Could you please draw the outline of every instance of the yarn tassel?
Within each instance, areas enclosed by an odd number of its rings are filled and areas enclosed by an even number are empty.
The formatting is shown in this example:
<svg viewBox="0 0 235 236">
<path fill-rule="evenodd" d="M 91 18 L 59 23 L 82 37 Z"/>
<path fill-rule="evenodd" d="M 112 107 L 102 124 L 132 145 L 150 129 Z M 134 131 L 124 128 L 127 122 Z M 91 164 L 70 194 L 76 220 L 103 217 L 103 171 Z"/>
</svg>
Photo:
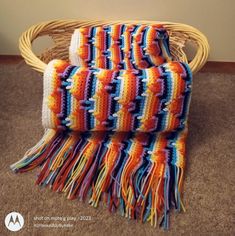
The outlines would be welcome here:
<svg viewBox="0 0 235 236">
<path fill-rule="evenodd" d="M 148 134 L 144 133 L 139 132 L 141 133 L 136 133 L 135 137 L 133 139 L 131 147 L 129 151 L 129 156 L 127 161 L 124 166 L 121 179 L 122 195 L 123 198 L 126 205 L 126 212 L 125 216 L 129 218 L 135 218 L 135 208 L 134 208 L 136 201 L 136 192 L 134 184 L 134 177 L 136 172 L 141 165 L 143 160 L 143 156 L 145 153 L 144 144 L 145 146 L 147 139 L 148 141 Z"/>
<path fill-rule="evenodd" d="M 49 147 L 54 146 L 55 146 L 60 142 L 61 138 L 59 132 L 56 131 L 52 129 L 48 129 L 45 133 L 40 141 L 33 147 L 27 151 L 22 159 L 15 163 L 10 166 L 11 169 L 15 172 L 25 172 L 33 169 L 38 166 L 39 166 L 44 163 L 50 154 L 51 148 Z"/>
<path fill-rule="evenodd" d="M 115 171 L 115 164 L 116 166 L 119 161 L 121 152 L 123 146 L 122 142 L 128 137 L 128 133 L 122 132 L 116 132 L 111 138 L 108 144 L 107 145 L 107 149 L 104 155 L 103 159 L 103 163 L 101 164 L 101 168 L 94 187 L 92 196 L 90 202 L 91 205 L 96 206 L 98 205 L 98 202 L 100 198 L 101 194 L 107 192 L 113 179 L 112 180 L 114 169 Z"/>
<path fill-rule="evenodd" d="M 63 137 L 62 141 L 52 148 L 51 153 L 51 158 L 48 158 L 44 165 L 43 166 L 41 171 L 36 182 L 36 183 L 40 185 L 45 185 L 43 186 L 50 184 L 51 189 L 55 189 L 54 184 L 55 180 L 58 175 L 59 170 L 63 167 L 64 163 L 64 162 L 69 160 L 69 157 L 72 153 L 73 148 L 78 140 L 80 139 L 80 137 L 74 133 L 62 133 Z"/>
<path fill-rule="evenodd" d="M 41 140 L 34 147 L 30 149 L 20 161 L 10 167 L 16 172 L 25 172 L 41 166 L 36 183 L 42 186 L 49 185 L 53 191 L 64 192 L 69 199 L 77 199 L 85 200 L 86 196 L 90 195 L 89 203 L 96 208 L 102 198 L 111 212 L 119 208 L 122 215 L 130 219 L 138 219 L 143 222 L 148 220 L 152 226 L 156 227 L 158 221 L 166 230 L 169 225 L 169 211 L 173 205 L 177 211 L 184 208 L 181 199 L 182 186 L 185 161 L 184 156 L 185 149 L 184 144 L 186 136 L 186 132 L 151 134 L 140 132 L 131 133 L 125 132 L 103 132 L 99 131 L 87 132 L 61 131 L 47 130 Z"/>
<path fill-rule="evenodd" d="M 72 199 L 76 198 L 79 193 L 79 189 L 81 185 L 83 180 L 90 168 L 96 155 L 97 155 L 102 142 L 102 139 L 103 141 L 106 134 L 107 133 L 98 132 L 94 132 L 88 140 L 87 144 L 80 151 L 78 155 L 77 160 L 74 164 L 72 169 L 70 173 L 70 177 L 67 182 L 64 188 L 63 187 L 63 192 L 67 192 L 69 197 L 67 198 Z"/>
</svg>

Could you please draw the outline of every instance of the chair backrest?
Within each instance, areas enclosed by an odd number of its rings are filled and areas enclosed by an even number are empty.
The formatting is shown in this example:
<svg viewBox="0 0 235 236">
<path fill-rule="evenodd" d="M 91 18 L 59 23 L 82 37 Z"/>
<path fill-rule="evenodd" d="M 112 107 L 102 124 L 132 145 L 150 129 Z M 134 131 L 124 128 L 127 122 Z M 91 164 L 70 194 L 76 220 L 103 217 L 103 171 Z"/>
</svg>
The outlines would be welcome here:
<svg viewBox="0 0 235 236">
<path fill-rule="evenodd" d="M 163 26 L 159 24 L 146 26 L 147 25 L 121 24 L 115 24 L 117 25 L 103 26 L 97 26 L 81 27 L 75 30 L 74 34 L 72 35 L 70 47 L 70 60 L 72 64 L 88 67 L 119 70 L 120 69 L 144 69 L 159 65 L 165 62 L 171 61 L 172 57 L 170 53 L 169 38 L 167 31 Z"/>
</svg>

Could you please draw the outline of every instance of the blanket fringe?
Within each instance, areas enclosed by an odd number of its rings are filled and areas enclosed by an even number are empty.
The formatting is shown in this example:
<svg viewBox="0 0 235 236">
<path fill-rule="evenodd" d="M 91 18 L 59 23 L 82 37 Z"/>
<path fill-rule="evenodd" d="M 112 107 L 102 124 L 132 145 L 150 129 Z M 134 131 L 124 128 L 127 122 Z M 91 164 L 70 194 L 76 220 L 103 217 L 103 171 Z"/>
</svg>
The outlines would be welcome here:
<svg viewBox="0 0 235 236">
<path fill-rule="evenodd" d="M 182 146 L 186 137 L 186 133 L 181 133 L 180 136 L 172 137 L 167 134 L 150 134 L 138 132 L 134 133 L 118 132 L 109 133 L 105 132 L 85 132 L 81 133 L 77 132 L 57 131 L 52 129 L 48 129 L 40 141 L 32 148 L 28 151 L 22 159 L 11 166 L 11 169 L 16 172 L 25 172 L 41 166 L 36 183 L 42 186 L 49 185 L 52 190 L 58 192 L 64 192 L 69 199 L 79 199 L 84 200 L 88 194 L 90 198 L 89 202 L 92 206 L 97 207 L 101 199 L 106 203 L 110 213 L 119 208 L 123 216 L 132 219 L 138 219 L 142 222 L 149 221 L 152 226 L 156 227 L 158 222 L 167 230 L 169 223 L 169 211 L 173 205 L 177 211 L 184 208 L 181 200 L 182 186 L 184 171 L 184 146 Z"/>
</svg>

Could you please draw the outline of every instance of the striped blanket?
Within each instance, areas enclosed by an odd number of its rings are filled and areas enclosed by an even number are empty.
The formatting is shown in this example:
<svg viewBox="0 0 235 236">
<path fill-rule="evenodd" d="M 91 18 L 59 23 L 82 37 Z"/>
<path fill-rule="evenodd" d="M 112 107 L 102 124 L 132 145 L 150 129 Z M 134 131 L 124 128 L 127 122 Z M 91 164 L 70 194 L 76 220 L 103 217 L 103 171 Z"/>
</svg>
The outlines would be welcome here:
<svg viewBox="0 0 235 236">
<path fill-rule="evenodd" d="M 32 148 L 26 152 L 25 156 L 10 167 L 16 172 L 24 172 L 40 166 L 37 183 L 44 186 L 49 185 L 54 191 L 63 192 L 71 199 L 78 198 L 83 200 L 88 196 L 91 205 L 97 206 L 100 200 L 104 201 L 112 212 L 118 209 L 126 217 L 143 221 L 150 221 L 151 225 L 156 226 L 158 221 L 164 228 L 168 228 L 169 220 L 169 210 L 173 207 L 179 210 L 184 208 L 181 198 L 185 164 L 185 144 L 187 133 L 187 119 L 191 94 L 192 76 L 189 66 L 181 62 L 173 61 L 170 52 L 168 34 L 162 25 L 147 26 L 139 25 L 115 25 L 99 27 L 89 27 L 77 29 L 72 36 L 70 48 L 70 62 L 57 59 L 52 60 L 48 65 L 44 73 L 44 92 L 43 97 L 42 120 L 43 125 L 46 130 L 41 140 Z"/>
</svg>

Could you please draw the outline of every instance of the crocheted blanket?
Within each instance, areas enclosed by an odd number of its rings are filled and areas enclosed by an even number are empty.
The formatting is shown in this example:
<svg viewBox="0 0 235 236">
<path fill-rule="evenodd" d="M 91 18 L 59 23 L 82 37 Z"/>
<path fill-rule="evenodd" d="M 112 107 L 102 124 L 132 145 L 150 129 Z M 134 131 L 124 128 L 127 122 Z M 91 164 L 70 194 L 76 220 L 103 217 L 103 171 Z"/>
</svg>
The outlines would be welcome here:
<svg viewBox="0 0 235 236">
<path fill-rule="evenodd" d="M 89 67 L 108 69 L 114 69 L 118 70 L 123 69 L 144 69 L 153 66 L 157 66 L 172 60 L 172 57 L 170 53 L 169 41 L 169 37 L 167 32 L 162 25 L 153 25 L 149 26 L 141 25 L 129 25 L 122 24 L 117 25 L 98 27 L 89 27 L 76 29 L 72 37 L 69 50 L 70 60 L 73 65 L 79 65 L 85 67 Z"/>
<path fill-rule="evenodd" d="M 89 27 L 76 30 L 71 40 L 70 53 L 71 63 L 61 60 L 54 60 L 49 63 L 44 74 L 44 90 L 42 116 L 43 125 L 46 131 L 43 137 L 34 147 L 29 150 L 21 160 L 10 167 L 16 172 L 25 172 L 41 165 L 41 168 L 36 183 L 44 186 L 49 185 L 54 191 L 66 193 L 67 197 L 71 199 L 78 198 L 84 200 L 89 195 L 91 205 L 96 206 L 102 198 L 110 211 L 120 210 L 121 214 L 129 218 L 150 221 L 152 225 L 156 226 L 157 222 L 167 228 L 169 223 L 169 211 L 172 206 L 178 210 L 184 208 L 181 199 L 183 178 L 185 166 L 185 142 L 187 134 L 187 118 L 191 91 L 192 75 L 188 65 L 184 63 L 171 61 L 168 35 L 162 26 L 142 26 L 116 25 L 107 27 Z"/>
</svg>

